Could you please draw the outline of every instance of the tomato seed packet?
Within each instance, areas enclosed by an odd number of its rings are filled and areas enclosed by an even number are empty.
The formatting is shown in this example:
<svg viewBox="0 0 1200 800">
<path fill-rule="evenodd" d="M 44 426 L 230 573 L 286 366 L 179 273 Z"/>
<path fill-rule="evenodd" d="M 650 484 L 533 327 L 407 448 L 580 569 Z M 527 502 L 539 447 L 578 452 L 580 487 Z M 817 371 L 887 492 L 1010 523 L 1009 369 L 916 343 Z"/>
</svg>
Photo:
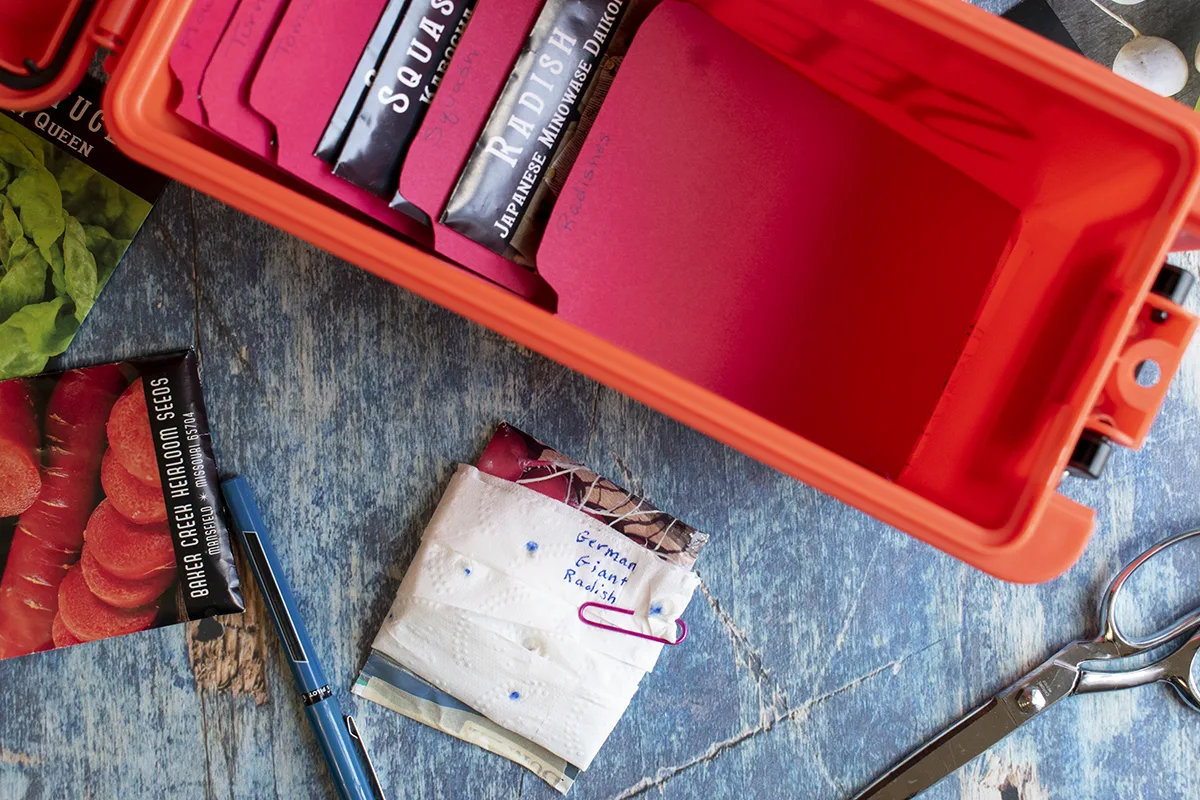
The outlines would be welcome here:
<svg viewBox="0 0 1200 800">
<path fill-rule="evenodd" d="M 218 477 L 194 352 L 0 381 L 0 660 L 245 609 L 218 490 Z"/>
<path fill-rule="evenodd" d="M 0 380 L 42 372 L 50 359 L 66 349 L 166 184 L 166 178 L 124 157 L 106 135 L 100 101 L 103 83 L 86 77 L 74 93 L 48 109 L 24 112 L 0 112 Z"/>
</svg>

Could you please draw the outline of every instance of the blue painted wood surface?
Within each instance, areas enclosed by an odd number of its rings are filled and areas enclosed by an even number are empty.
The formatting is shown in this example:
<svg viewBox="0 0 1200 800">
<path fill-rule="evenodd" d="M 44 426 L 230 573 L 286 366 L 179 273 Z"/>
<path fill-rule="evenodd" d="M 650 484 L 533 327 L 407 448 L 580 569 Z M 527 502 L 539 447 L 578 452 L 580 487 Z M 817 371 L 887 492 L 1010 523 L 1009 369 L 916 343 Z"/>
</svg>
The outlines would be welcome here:
<svg viewBox="0 0 1200 800">
<path fill-rule="evenodd" d="M 597 760 L 570 794 L 577 799 L 642 797 L 836 798 L 849 796 L 898 758 L 1067 642 L 1091 629 L 1097 592 L 1123 561 L 1162 536 L 1200 524 L 1200 349 L 1190 354 L 1143 452 L 1119 452 L 1101 482 L 1065 484 L 1065 492 L 1099 511 L 1099 533 L 1079 565 L 1059 581 L 1033 588 L 1002 584 L 602 386 L 199 194 L 172 185 L 67 356 L 68 364 L 93 363 L 191 345 L 199 349 L 221 467 L 251 477 L 330 678 L 343 690 L 351 684 L 455 461 L 475 459 L 495 423 L 506 418 L 714 534 L 698 566 L 704 584 L 689 609 L 690 640 L 664 656 Z M 0 798 L 291 798 L 328 796 L 330 784 L 258 605 L 242 629 L 230 631 L 239 659 L 207 665 L 182 626 L 0 664 Z M 1069 700 L 930 792 L 929 798 L 1172 798 L 1200 796 L 1200 721 L 1163 688 Z M 517 766 L 362 701 L 355 706 L 391 798 L 550 798 L 558 795 Z M 1197 598 L 1195 560 L 1183 559 L 1148 579 L 1141 590 L 1158 608 L 1182 609 Z"/>
</svg>

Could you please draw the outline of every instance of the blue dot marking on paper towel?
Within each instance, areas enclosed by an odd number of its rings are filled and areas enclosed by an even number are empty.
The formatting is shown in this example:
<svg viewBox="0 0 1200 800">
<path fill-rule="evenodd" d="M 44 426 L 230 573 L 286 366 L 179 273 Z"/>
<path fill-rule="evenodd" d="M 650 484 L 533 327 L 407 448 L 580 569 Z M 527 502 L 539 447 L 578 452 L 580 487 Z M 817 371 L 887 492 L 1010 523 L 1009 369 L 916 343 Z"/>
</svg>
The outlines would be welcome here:
<svg viewBox="0 0 1200 800">
<path fill-rule="evenodd" d="M 520 693 L 518 691 L 514 691 L 509 694 L 509 699 L 513 701 L 519 701 L 521 697 Z"/>
<path fill-rule="evenodd" d="M 534 554 L 539 548 L 539 544 L 535 541 L 530 541 L 525 544 L 526 549 L 530 554 Z"/>
<path fill-rule="evenodd" d="M 470 568 L 464 568 L 464 574 L 468 576 L 472 573 Z"/>
<path fill-rule="evenodd" d="M 650 616 L 661 616 L 663 612 L 663 604 L 655 602 L 651 605 L 649 610 Z"/>
</svg>

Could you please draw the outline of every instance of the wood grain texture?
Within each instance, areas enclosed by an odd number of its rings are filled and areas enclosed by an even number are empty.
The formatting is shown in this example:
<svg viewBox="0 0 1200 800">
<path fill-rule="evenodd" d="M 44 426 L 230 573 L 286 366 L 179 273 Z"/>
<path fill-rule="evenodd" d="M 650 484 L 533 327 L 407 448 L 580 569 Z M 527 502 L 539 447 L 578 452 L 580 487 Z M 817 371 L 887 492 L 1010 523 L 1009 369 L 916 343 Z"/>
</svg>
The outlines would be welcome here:
<svg viewBox="0 0 1200 800">
<path fill-rule="evenodd" d="M 689 611 L 690 642 L 664 656 L 591 769 L 571 791 L 574 798 L 836 798 L 849 796 L 895 760 L 1092 625 L 1096 594 L 1121 562 L 1168 533 L 1200 524 L 1200 349 L 1193 348 L 1143 452 L 1119 452 L 1101 482 L 1065 484 L 1065 492 L 1099 511 L 1099 533 L 1078 566 L 1058 581 L 1037 588 L 1004 585 L 600 385 L 197 193 L 172 185 L 68 354 L 68 366 L 197 346 L 221 468 L 252 479 L 317 648 L 336 687 L 350 686 L 456 461 L 476 458 L 495 423 L 506 418 L 714 534 L 698 568 L 704 582 Z M 182 626 L 0 664 L 0 798 L 299 798 L 331 796 L 319 753 L 259 605 L 220 644 L 198 645 Z M 932 799 L 1040 800 L 1053 797 L 1162 799 L 1200 796 L 1199 721 L 1163 688 L 1071 699 L 929 793 Z M 390 798 L 551 798 L 558 795 L 519 767 L 364 702 L 345 700 L 361 720 Z M 1140 587 L 1157 607 L 1183 608 L 1195 599 L 1195 559 L 1184 559 Z"/>
<path fill-rule="evenodd" d="M 263 597 L 252 577 L 249 564 L 241 552 L 236 553 L 238 574 L 247 577 L 242 586 L 246 609 L 244 614 L 224 616 L 188 624 L 187 637 L 190 664 L 198 690 L 229 694 L 235 697 L 247 694 L 260 706 L 268 701 L 268 676 L 265 668 L 267 647 L 274 645 L 273 635 L 268 633 L 271 626 Z"/>
</svg>

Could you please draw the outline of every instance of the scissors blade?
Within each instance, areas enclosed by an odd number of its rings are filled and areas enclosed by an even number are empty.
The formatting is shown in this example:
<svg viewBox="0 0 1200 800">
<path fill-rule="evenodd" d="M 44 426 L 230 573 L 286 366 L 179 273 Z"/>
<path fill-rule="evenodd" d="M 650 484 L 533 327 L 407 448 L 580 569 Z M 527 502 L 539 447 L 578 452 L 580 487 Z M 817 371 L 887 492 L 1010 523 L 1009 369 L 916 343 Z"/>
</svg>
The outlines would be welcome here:
<svg viewBox="0 0 1200 800">
<path fill-rule="evenodd" d="M 916 751 L 854 798 L 854 800 L 906 800 L 918 795 L 982 754 L 1017 728 L 1071 693 L 1079 674 L 1078 668 L 1056 656 L 1017 684 L 1002 692 Z"/>
<path fill-rule="evenodd" d="M 996 697 L 963 719 L 915 752 L 858 795 L 854 800 L 907 800 L 926 790 L 987 750 L 1009 734 L 1025 721 L 1024 715 L 1014 718 L 1013 711 L 1004 699 Z"/>
</svg>

